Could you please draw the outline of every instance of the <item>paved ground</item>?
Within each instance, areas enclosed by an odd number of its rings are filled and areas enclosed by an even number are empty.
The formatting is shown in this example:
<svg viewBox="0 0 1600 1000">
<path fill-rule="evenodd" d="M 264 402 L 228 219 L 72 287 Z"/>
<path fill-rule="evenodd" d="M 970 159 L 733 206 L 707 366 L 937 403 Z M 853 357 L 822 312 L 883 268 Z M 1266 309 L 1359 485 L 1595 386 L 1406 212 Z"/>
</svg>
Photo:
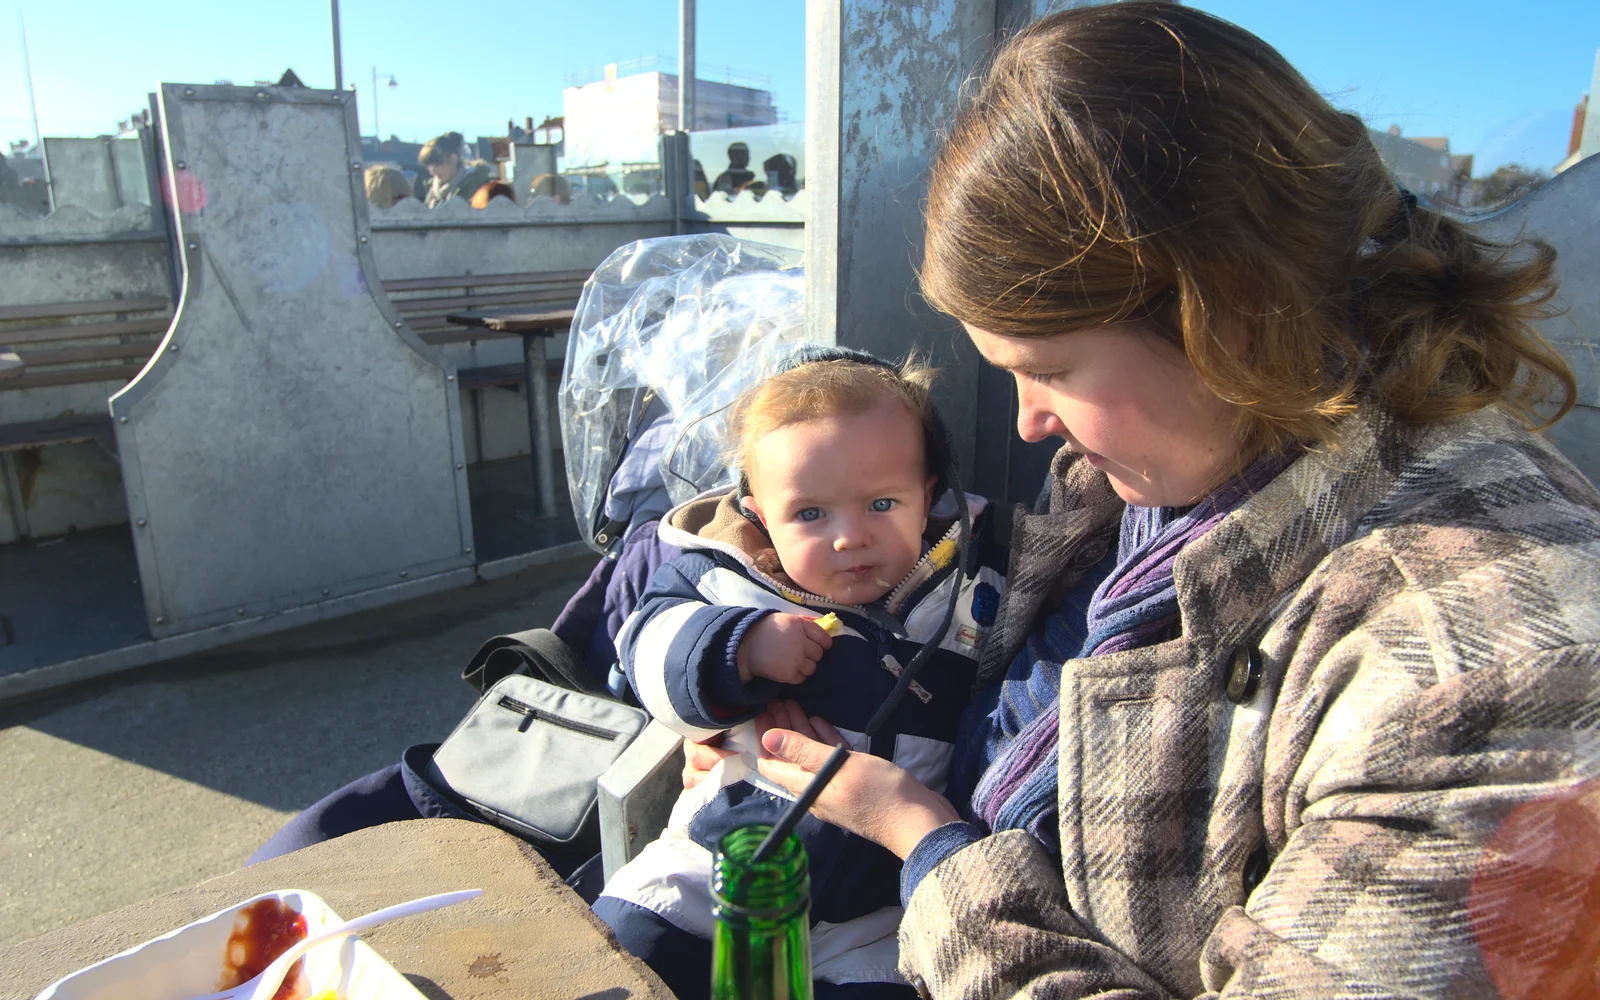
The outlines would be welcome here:
<svg viewBox="0 0 1600 1000">
<path fill-rule="evenodd" d="M 411 743 L 443 739 L 474 697 L 458 673 L 480 641 L 496 634 L 549 624 L 593 563 L 583 559 L 458 591 L 240 644 L 231 648 L 92 682 L 70 693 L 0 708 L 0 902 L 0 946 L 232 870 L 296 811 L 349 780 L 388 765 Z"/>
</svg>

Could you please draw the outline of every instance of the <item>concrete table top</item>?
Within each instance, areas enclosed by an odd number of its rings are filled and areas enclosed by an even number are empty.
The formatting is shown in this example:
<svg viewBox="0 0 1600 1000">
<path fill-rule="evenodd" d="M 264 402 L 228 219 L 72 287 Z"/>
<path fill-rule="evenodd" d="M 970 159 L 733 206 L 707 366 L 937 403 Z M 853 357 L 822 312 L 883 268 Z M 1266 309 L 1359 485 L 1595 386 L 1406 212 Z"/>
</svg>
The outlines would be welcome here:
<svg viewBox="0 0 1600 1000">
<path fill-rule="evenodd" d="M 470 902 L 377 927 L 362 938 L 431 1000 L 672 1000 L 672 993 L 642 962 L 618 948 L 608 930 L 528 845 L 488 825 L 440 818 L 394 823 L 361 831 L 82 922 L 0 951 L 0 999 L 25 1000 L 66 974 L 265 891 L 295 888 L 319 894 L 339 915 L 349 918 L 414 897 L 465 888 L 484 888 L 484 896 Z"/>
</svg>

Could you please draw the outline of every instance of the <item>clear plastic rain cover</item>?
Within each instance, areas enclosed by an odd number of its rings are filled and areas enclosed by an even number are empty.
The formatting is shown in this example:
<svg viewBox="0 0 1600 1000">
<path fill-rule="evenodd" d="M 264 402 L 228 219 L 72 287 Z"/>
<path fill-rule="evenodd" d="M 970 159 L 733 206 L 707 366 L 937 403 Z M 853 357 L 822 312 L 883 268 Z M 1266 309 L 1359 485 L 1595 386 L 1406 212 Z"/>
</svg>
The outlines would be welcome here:
<svg viewBox="0 0 1600 1000">
<path fill-rule="evenodd" d="M 717 233 L 642 240 L 617 249 L 603 262 L 584 286 L 569 339 L 558 401 L 569 491 L 580 533 L 596 551 L 612 551 L 630 529 L 707 489 L 734 482 L 727 460 L 726 417 L 730 405 L 805 339 L 802 255 L 799 251 L 740 240 Z"/>
</svg>

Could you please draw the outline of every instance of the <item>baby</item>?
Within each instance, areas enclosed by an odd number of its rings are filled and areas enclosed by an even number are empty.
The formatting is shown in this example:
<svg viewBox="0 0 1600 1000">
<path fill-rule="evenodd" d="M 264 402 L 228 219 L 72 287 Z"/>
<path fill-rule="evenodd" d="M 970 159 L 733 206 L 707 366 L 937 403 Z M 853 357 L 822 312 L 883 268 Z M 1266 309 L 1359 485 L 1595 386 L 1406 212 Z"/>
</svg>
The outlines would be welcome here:
<svg viewBox="0 0 1600 1000">
<path fill-rule="evenodd" d="M 704 995 L 708 990 L 712 917 L 708 883 L 712 849 L 723 834 L 743 824 L 776 821 L 792 798 L 756 772 L 753 718 L 771 699 L 795 699 L 807 714 L 830 721 L 854 748 L 891 759 L 934 789 L 943 790 L 960 716 L 973 690 L 978 656 L 1004 584 L 1004 551 L 989 540 L 992 517 L 981 498 L 967 497 L 974 528 L 965 565 L 956 565 L 962 541 L 953 492 L 935 505 L 950 470 L 948 441 L 928 397 L 932 372 L 912 366 L 895 369 L 872 356 L 840 349 L 806 348 L 736 404 L 730 428 L 744 476 L 740 487 L 707 493 L 667 513 L 659 537 L 684 553 L 661 567 L 617 639 L 621 660 L 635 691 L 653 716 L 690 739 L 703 741 L 725 732 L 723 747 L 742 752 L 721 762 L 700 785 L 681 794 L 664 834 L 610 879 L 594 911 L 612 926 L 622 944 L 654 967 L 681 998 Z M 808 852 L 811 868 L 814 975 L 824 996 L 827 983 L 852 984 L 850 996 L 914 996 L 896 970 L 900 861 L 885 849 L 807 816 L 797 831 Z M 935 645 L 906 694 L 870 740 L 862 732 L 924 643 Z M 955 615 L 942 635 L 937 632 L 954 591 Z"/>
</svg>

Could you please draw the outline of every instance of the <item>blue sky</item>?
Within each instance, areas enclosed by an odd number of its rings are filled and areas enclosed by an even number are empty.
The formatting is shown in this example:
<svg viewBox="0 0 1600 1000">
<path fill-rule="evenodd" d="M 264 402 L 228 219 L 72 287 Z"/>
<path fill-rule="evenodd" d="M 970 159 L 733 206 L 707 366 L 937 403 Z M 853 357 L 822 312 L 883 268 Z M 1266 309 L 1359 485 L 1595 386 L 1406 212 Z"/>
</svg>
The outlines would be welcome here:
<svg viewBox="0 0 1600 1000">
<path fill-rule="evenodd" d="M 1512 3 L 1469 0 L 1341 0 L 1195 0 L 1196 5 L 1244 25 L 1276 46 L 1321 89 L 1380 128 L 1396 122 L 1410 135 L 1448 135 L 1454 151 L 1475 153 L 1479 174 L 1510 160 L 1548 168 L 1564 155 L 1574 102 L 1589 88 L 1600 37 L 1600 2 L 1593 0 Z M 503 133 L 505 120 L 559 113 L 566 74 L 609 62 L 676 53 L 677 0 L 609 0 L 603 3 L 529 1 L 490 8 L 397 0 L 342 0 L 345 82 L 358 84 L 362 132 L 371 131 L 370 70 L 395 77 L 398 87 L 379 89 L 381 131 L 420 139 L 452 127 L 470 135 Z M 314 87 L 333 85 L 328 3 L 323 0 L 281 0 L 268 4 L 149 0 L 133 5 L 102 0 L 24 0 L 41 128 L 46 135 L 93 135 L 140 107 L 157 83 L 273 80 L 288 66 Z M 777 104 L 793 120 L 804 113 L 804 0 L 699 0 L 699 57 L 702 78 L 719 79 L 720 66 L 770 76 Z M 14 7 L 0 25 L 0 140 L 32 136 Z"/>
</svg>

